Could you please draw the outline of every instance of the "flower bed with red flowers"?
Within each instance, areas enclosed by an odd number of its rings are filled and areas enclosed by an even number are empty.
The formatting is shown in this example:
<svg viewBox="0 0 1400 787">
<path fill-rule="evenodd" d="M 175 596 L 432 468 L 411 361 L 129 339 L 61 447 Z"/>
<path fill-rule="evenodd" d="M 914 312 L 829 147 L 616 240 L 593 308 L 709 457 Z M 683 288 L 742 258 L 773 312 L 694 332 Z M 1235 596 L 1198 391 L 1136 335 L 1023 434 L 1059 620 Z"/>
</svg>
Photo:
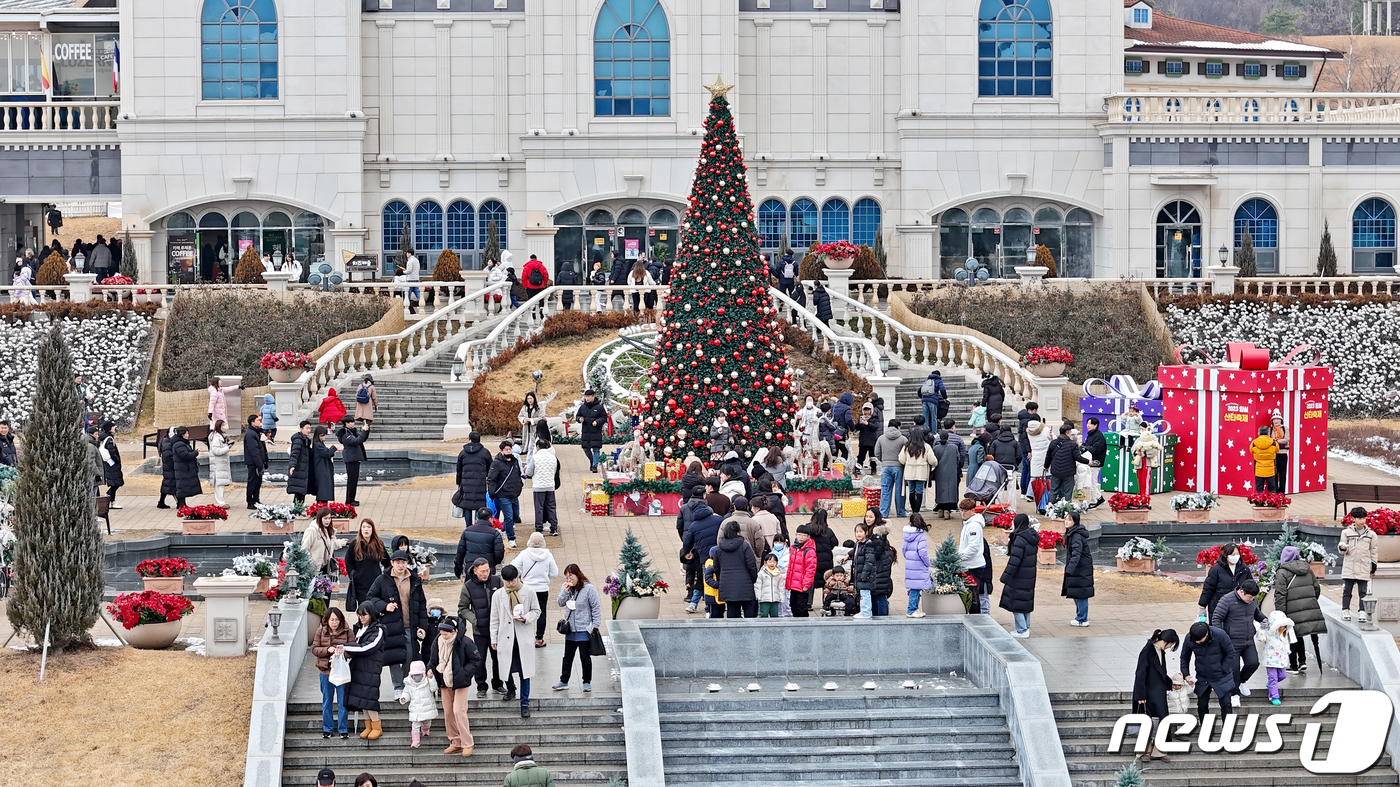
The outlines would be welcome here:
<svg viewBox="0 0 1400 787">
<path fill-rule="evenodd" d="M 306 516 L 313 518 L 322 510 L 330 510 L 332 518 L 343 519 L 352 518 L 356 516 L 356 509 L 348 504 L 331 501 L 323 503 L 319 502 L 313 504 L 307 508 L 305 512 Z"/>
<path fill-rule="evenodd" d="M 134 283 L 131 279 L 123 275 L 117 274 L 103 279 L 98 283 L 102 285 L 130 285 Z"/>
<path fill-rule="evenodd" d="M 1043 550 L 1054 549 L 1064 542 L 1063 534 L 1052 531 L 1043 531 L 1039 533 L 1039 540 L 1038 544 L 1039 548 Z"/>
<path fill-rule="evenodd" d="M 1281 493 L 1263 492 L 1258 492 L 1249 496 L 1248 500 L 1252 506 L 1258 507 L 1279 508 L 1285 508 L 1291 504 L 1291 499 Z"/>
<path fill-rule="evenodd" d="M 848 241 L 839 240 L 833 242 L 818 244 L 810 249 L 811 253 L 839 259 L 854 258 L 858 253 L 857 247 Z"/>
<path fill-rule="evenodd" d="M 130 593 L 118 595 L 113 602 L 107 605 L 107 611 L 122 624 L 124 628 L 129 630 L 138 625 L 171 622 L 176 621 L 193 612 L 193 603 L 183 596 L 158 593 L 154 591 L 144 591 L 139 593 Z"/>
<path fill-rule="evenodd" d="M 177 516 L 182 519 L 197 520 L 228 520 L 227 507 L 214 505 L 200 505 L 198 506 L 182 506 L 177 509 Z"/>
<path fill-rule="evenodd" d="M 137 564 L 136 571 L 140 577 L 159 577 L 172 578 L 195 574 L 195 569 L 185 558 L 161 558 L 143 560 Z"/>
<path fill-rule="evenodd" d="M 1109 504 L 1112 511 L 1117 512 L 1128 510 L 1150 509 L 1151 505 L 1150 495 L 1144 494 L 1132 494 L 1119 492 L 1112 495 L 1109 499 Z"/>
<path fill-rule="evenodd" d="M 1378 535 L 1400 535 L 1400 511 L 1384 508 L 1377 508 L 1369 513 L 1363 520 L 1364 524 Z M 1355 525 L 1357 520 L 1349 513 L 1340 520 L 1343 527 Z"/>
<path fill-rule="evenodd" d="M 1202 550 L 1198 554 L 1196 562 L 1198 566 L 1211 566 L 1220 561 L 1221 547 L 1217 546 Z M 1246 565 L 1252 565 L 1259 561 L 1248 544 L 1237 544 L 1242 563 Z"/>
<path fill-rule="evenodd" d="M 288 370 L 293 369 L 310 369 L 315 367 L 315 360 L 307 354 L 297 351 L 285 351 L 273 353 L 269 352 L 260 359 L 259 366 L 264 369 Z"/>
<path fill-rule="evenodd" d="M 996 516 L 989 524 L 990 526 L 1009 530 L 1014 526 L 1015 512 L 1005 512 Z"/>
<path fill-rule="evenodd" d="M 1044 346 L 1030 349 L 1022 356 L 1023 365 L 1030 365 L 1054 363 L 1070 364 L 1074 362 L 1073 356 L 1068 350 L 1055 346 Z"/>
</svg>

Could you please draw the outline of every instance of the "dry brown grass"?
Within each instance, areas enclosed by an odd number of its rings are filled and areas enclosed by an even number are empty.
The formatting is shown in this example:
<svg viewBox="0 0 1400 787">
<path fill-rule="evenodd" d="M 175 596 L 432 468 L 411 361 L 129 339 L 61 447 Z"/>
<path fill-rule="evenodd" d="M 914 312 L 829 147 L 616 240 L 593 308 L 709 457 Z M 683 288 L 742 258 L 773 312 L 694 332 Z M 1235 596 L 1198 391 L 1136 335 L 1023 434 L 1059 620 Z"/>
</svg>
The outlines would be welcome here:
<svg viewBox="0 0 1400 787">
<path fill-rule="evenodd" d="M 120 235 L 121 223 L 119 218 L 95 217 L 71 217 L 65 216 L 58 236 L 53 235 L 49 229 L 45 218 L 44 230 L 45 244 L 49 245 L 56 236 L 66 249 L 70 249 L 74 240 L 80 239 L 87 243 L 94 243 L 99 233 L 109 240 L 114 234 Z"/>
<path fill-rule="evenodd" d="M 244 769 L 255 657 L 210 659 L 181 651 L 140 651 L 125 647 L 92 649 L 50 657 L 45 682 L 38 682 L 40 655 L 10 651 L 0 654 L 0 706 L 6 708 L 9 744 L 0 748 L 0 785 L 70 785 L 100 783 L 109 787 L 145 787 L 152 784 L 189 784 L 234 785 L 241 783 Z"/>
<path fill-rule="evenodd" d="M 1331 448 L 1357 453 L 1363 456 L 1378 458 L 1394 466 L 1400 466 L 1400 421 L 1393 419 L 1360 419 L 1335 421 L 1330 425 L 1329 440 Z"/>
<path fill-rule="evenodd" d="M 616 330 L 593 330 L 584 335 L 567 339 L 548 341 L 527 350 L 515 357 L 504 367 L 487 376 L 485 387 L 487 395 L 522 401 L 526 392 L 534 389 L 533 370 L 542 369 L 545 373 L 540 396 L 541 401 L 550 393 L 557 391 L 560 395 L 545 407 L 547 415 L 557 415 L 577 397 L 583 386 L 583 366 L 588 356 L 599 346 L 618 338 Z"/>
</svg>

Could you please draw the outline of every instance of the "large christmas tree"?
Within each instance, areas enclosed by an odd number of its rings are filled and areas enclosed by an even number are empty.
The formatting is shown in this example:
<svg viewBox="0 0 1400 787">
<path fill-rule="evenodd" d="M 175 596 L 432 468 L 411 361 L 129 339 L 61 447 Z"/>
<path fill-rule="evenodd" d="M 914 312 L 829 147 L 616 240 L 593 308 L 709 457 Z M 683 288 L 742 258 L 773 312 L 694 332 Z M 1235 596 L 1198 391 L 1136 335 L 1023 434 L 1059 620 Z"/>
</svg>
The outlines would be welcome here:
<svg viewBox="0 0 1400 787">
<path fill-rule="evenodd" d="M 687 212 L 682 226 L 664 314 L 664 325 L 651 375 L 652 387 L 642 409 L 645 437 L 657 455 L 669 446 L 679 458 L 692 450 L 703 457 L 708 451 L 710 426 L 716 415 L 723 412 L 732 431 L 731 447 L 747 459 L 760 447 L 788 445 L 794 406 L 789 394 L 790 374 L 777 313 L 769 293 L 769 273 L 761 262 L 753 206 L 746 180 L 746 172 L 726 94 L 730 88 L 717 79 L 709 88 L 712 96 Z"/>
</svg>

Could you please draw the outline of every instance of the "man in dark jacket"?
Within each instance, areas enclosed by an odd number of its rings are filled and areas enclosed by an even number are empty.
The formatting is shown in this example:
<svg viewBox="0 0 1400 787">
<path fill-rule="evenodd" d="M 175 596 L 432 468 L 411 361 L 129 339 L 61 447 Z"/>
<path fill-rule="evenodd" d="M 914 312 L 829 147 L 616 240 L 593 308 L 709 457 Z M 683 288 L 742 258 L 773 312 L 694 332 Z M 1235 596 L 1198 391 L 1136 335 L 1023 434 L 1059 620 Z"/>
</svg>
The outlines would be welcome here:
<svg viewBox="0 0 1400 787">
<path fill-rule="evenodd" d="M 0 464 L 18 467 L 17 453 L 15 445 L 15 437 L 8 420 L 0 420 Z"/>
<path fill-rule="evenodd" d="M 312 474 L 312 455 L 311 436 L 313 423 L 304 419 L 299 426 L 299 431 L 292 435 L 289 446 L 287 493 L 293 495 L 294 503 L 301 504 L 308 494 L 315 495 L 316 490 Z"/>
<path fill-rule="evenodd" d="M 474 511 L 486 507 L 486 479 L 492 463 L 491 456 L 481 443 L 480 434 L 474 431 L 469 434 L 469 439 L 457 456 L 456 477 L 457 490 L 452 499 L 452 504 L 463 511 L 465 516 L 472 516 Z"/>
<path fill-rule="evenodd" d="M 817 281 L 814 286 L 813 295 L 816 317 L 825 325 L 829 325 L 833 315 L 829 293 L 825 289 L 820 281 Z"/>
<path fill-rule="evenodd" d="M 1106 457 L 1107 447 L 1106 439 L 1099 428 L 1100 421 L 1096 416 L 1085 419 L 1085 431 L 1083 437 L 1083 449 L 1090 454 L 1090 466 L 1097 469 L 1102 468 Z M 1092 501 L 1089 506 L 1090 510 L 1102 505 L 1104 499 L 1098 488 L 1100 484 L 1100 469 L 1092 474 L 1094 482 L 1094 489 L 1089 490 Z"/>
<path fill-rule="evenodd" d="M 337 437 L 343 448 L 342 457 L 346 467 L 347 482 L 346 497 L 346 505 L 359 506 L 356 495 L 359 478 L 360 465 L 367 457 L 364 444 L 368 436 L 368 427 L 363 430 L 355 428 L 355 418 L 348 415 L 343 419 L 341 428 L 337 432 Z"/>
<path fill-rule="evenodd" d="M 855 427 L 853 415 L 854 393 L 848 391 L 841 394 L 831 410 L 831 418 L 835 425 L 835 442 L 831 445 L 834 456 L 847 457 L 846 440 Z"/>
<path fill-rule="evenodd" d="M 921 401 L 922 413 L 928 424 L 932 425 L 938 423 L 946 414 L 948 406 L 948 397 L 945 385 L 938 370 L 933 370 L 920 386 L 919 393 Z"/>
<path fill-rule="evenodd" d="M 1259 609 L 1255 597 L 1258 591 L 1257 583 L 1251 579 L 1244 579 L 1234 592 L 1227 595 L 1219 601 L 1212 615 L 1211 626 L 1227 633 L 1237 657 L 1231 663 L 1234 680 L 1240 695 L 1247 696 L 1252 692 L 1245 684 L 1258 669 L 1260 661 L 1254 641 L 1256 630 L 1255 622 L 1263 623 L 1268 620 Z"/>
<path fill-rule="evenodd" d="M 1030 419 L 1040 420 L 1038 413 L 1038 403 L 1032 401 L 1027 403 L 1017 414 L 1018 423 L 1017 436 L 1023 457 L 1021 464 L 1020 481 L 1019 488 L 1023 496 L 1029 494 L 1029 488 L 1032 470 L 1030 466 L 1030 458 L 1032 451 L 1029 435 L 1027 430 Z"/>
<path fill-rule="evenodd" d="M 1012 473 L 1020 465 L 1024 455 L 1017 439 L 1010 429 L 997 429 L 988 450 L 989 457 L 1007 469 L 1008 474 Z"/>
<path fill-rule="evenodd" d="M 679 537 L 683 540 L 686 532 L 689 528 L 693 518 L 694 509 L 704 502 L 705 487 L 701 484 L 697 484 L 690 488 L 682 486 L 684 493 L 684 501 L 679 508 L 676 523 L 676 527 Z"/>
<path fill-rule="evenodd" d="M 499 517 L 505 528 L 510 548 L 515 549 L 514 519 L 519 510 L 519 496 L 523 488 L 523 477 L 522 468 L 518 459 L 513 453 L 513 443 L 507 440 L 499 444 L 500 453 L 493 459 L 487 478 L 487 489 L 497 507 Z"/>
<path fill-rule="evenodd" d="M 599 453 L 602 447 L 603 432 L 608 420 L 607 410 L 598 399 L 594 390 L 589 389 L 584 391 L 584 402 L 577 408 L 576 417 L 582 427 L 581 446 L 590 463 L 589 473 L 596 473 Z"/>
<path fill-rule="evenodd" d="M 1088 627 L 1088 599 L 1095 595 L 1093 577 L 1094 568 L 1092 552 L 1089 546 L 1088 530 L 1081 524 L 1079 513 L 1072 513 L 1070 517 L 1071 523 L 1064 534 L 1066 554 L 1066 559 L 1062 589 L 1063 596 L 1074 600 L 1076 607 L 1076 616 L 1069 624 L 1076 627 Z"/>
<path fill-rule="evenodd" d="M 417 572 L 409 570 L 409 554 L 401 549 L 391 554 L 391 571 L 375 579 L 369 591 L 369 598 L 384 605 L 385 613 L 381 620 L 386 636 L 383 648 L 383 662 L 389 666 L 396 700 L 402 695 L 405 675 L 409 662 L 417 657 L 419 649 L 416 643 L 425 637 L 430 623 L 423 586 Z"/>
<path fill-rule="evenodd" d="M 557 274 L 556 279 L 556 284 L 562 287 L 572 287 L 578 284 L 578 278 L 574 271 L 572 263 L 565 263 Z M 565 289 L 561 294 L 561 304 L 563 309 L 568 310 L 573 308 L 575 293 L 573 289 Z"/>
<path fill-rule="evenodd" d="M 684 534 L 679 557 L 688 564 L 687 579 L 692 580 L 687 608 L 688 613 L 694 613 L 702 599 L 703 585 L 703 565 L 711 549 L 717 545 L 722 518 L 700 497 L 699 501 L 692 511 L 689 529 Z"/>
<path fill-rule="evenodd" d="M 626 285 L 629 275 L 633 268 L 633 264 L 620 253 L 614 252 L 609 274 L 610 282 L 614 285 Z M 611 293 L 609 305 L 611 306 L 611 297 L 621 297 L 623 301 L 623 308 L 626 308 L 626 297 L 623 290 L 615 289 Z"/>
<path fill-rule="evenodd" d="M 490 573 L 495 575 L 497 567 L 504 558 L 504 544 L 501 532 L 492 527 L 490 511 L 483 506 L 475 512 L 472 524 L 465 528 L 460 536 L 454 559 L 453 570 L 455 577 L 462 578 L 464 567 L 473 566 L 478 559 L 486 560 L 490 567 Z"/>
<path fill-rule="evenodd" d="M 798 266 L 794 259 L 793 253 L 789 250 L 782 258 L 777 261 L 773 267 L 773 273 L 779 280 L 779 289 L 790 298 L 793 297 L 793 290 L 799 274 Z"/>
<path fill-rule="evenodd" d="M 498 693 L 505 694 L 505 687 L 498 677 L 498 654 L 490 645 L 490 603 L 492 595 L 502 586 L 501 577 L 494 575 L 495 566 L 483 557 L 478 557 L 470 565 L 467 577 L 460 592 L 457 614 L 464 627 L 469 626 L 463 633 L 472 637 L 476 648 L 483 656 L 474 668 L 478 699 L 485 698 L 487 690 L 487 655 L 491 662 L 489 675 L 491 688 Z"/>
<path fill-rule="evenodd" d="M 245 430 L 243 438 L 243 459 L 246 472 L 247 486 L 245 496 L 246 505 L 251 511 L 260 501 L 260 490 L 268 462 L 267 452 L 263 440 L 264 435 L 261 416 L 255 413 L 248 417 L 248 429 Z"/>
<path fill-rule="evenodd" d="M 1221 719 L 1233 712 L 1231 699 L 1235 694 L 1236 686 L 1232 666 L 1238 658 L 1228 633 L 1219 628 L 1198 621 L 1192 625 L 1183 644 L 1180 659 L 1181 673 L 1198 696 L 1198 716 L 1203 724 L 1209 705 L 1209 693 L 1214 690 L 1219 701 Z M 1189 665 L 1194 654 L 1196 663 L 1196 674 L 1192 676 Z"/>
<path fill-rule="evenodd" d="M 968 445 L 956 431 L 956 421 L 952 418 L 945 418 L 942 422 L 942 427 L 947 433 L 950 444 L 956 446 L 958 450 L 959 464 L 959 478 L 968 467 Z"/>
<path fill-rule="evenodd" d="M 1069 427 L 1062 427 L 1058 437 L 1051 441 L 1047 449 L 1044 467 L 1051 479 L 1051 503 L 1063 500 L 1072 500 L 1078 463 L 1088 464 L 1089 460 L 1082 454 L 1079 447 L 1070 436 Z"/>
</svg>

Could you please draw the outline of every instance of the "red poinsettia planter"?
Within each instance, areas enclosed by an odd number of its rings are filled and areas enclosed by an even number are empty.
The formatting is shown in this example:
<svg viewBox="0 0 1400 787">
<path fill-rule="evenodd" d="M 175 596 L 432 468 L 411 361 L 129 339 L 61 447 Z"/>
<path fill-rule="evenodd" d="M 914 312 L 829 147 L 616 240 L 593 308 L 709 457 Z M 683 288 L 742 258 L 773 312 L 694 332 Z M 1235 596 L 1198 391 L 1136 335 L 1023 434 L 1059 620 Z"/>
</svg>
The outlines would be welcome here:
<svg viewBox="0 0 1400 787">
<path fill-rule="evenodd" d="M 126 630 L 124 637 L 131 646 L 140 649 L 163 649 L 173 644 L 181 632 L 182 618 L 193 611 L 193 604 L 181 595 L 164 594 L 149 590 L 140 593 L 130 593 L 118 595 L 111 604 L 107 605 L 107 610 Z"/>
<path fill-rule="evenodd" d="M 329 509 L 331 513 L 330 517 L 335 533 L 348 533 L 352 530 L 353 519 L 357 514 L 355 507 L 342 503 L 332 501 L 325 503 L 317 502 L 307 508 L 305 512 L 307 517 L 314 519 L 321 510 Z"/>
<path fill-rule="evenodd" d="M 1280 493 L 1261 492 L 1251 495 L 1248 499 L 1252 507 L 1254 521 L 1265 522 L 1281 522 L 1286 519 L 1286 507 L 1292 503 L 1291 499 Z"/>
<path fill-rule="evenodd" d="M 217 521 L 227 520 L 227 507 L 212 505 L 203 505 L 199 506 L 183 506 L 178 509 L 177 514 L 182 520 L 182 534 L 187 535 L 214 535 Z"/>
<path fill-rule="evenodd" d="M 137 564 L 136 571 L 142 578 L 146 590 L 159 593 L 181 595 L 183 591 L 184 577 L 196 573 L 194 567 L 185 558 L 162 558 L 144 560 Z"/>
<path fill-rule="evenodd" d="M 1109 498 L 1110 509 L 1114 512 L 1116 524 L 1144 524 L 1150 521 L 1151 513 L 1150 509 L 1151 503 L 1150 495 L 1142 494 L 1116 493 Z"/>
</svg>

